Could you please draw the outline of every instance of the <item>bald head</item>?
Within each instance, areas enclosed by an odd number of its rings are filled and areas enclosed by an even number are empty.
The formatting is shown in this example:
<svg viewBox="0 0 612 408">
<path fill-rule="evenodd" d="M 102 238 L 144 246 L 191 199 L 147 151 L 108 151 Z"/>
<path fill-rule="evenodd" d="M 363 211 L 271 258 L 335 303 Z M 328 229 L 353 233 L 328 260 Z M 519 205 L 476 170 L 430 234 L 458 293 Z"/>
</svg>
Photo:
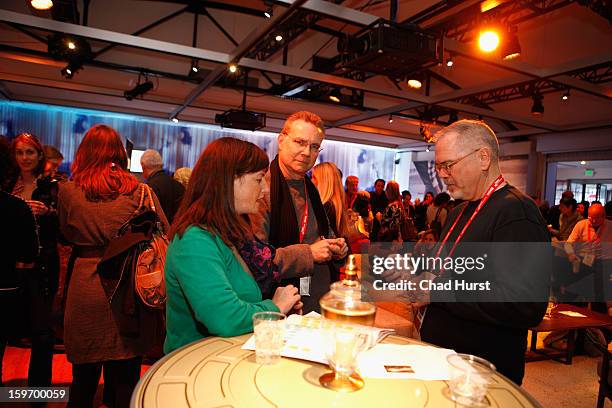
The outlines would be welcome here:
<svg viewBox="0 0 612 408">
<path fill-rule="evenodd" d="M 456 152 L 466 153 L 481 148 L 487 148 L 490 153 L 491 161 L 496 164 L 499 159 L 499 144 L 496 136 L 492 129 L 483 121 L 469 120 L 464 119 L 453 123 L 437 132 L 435 136 L 436 143 L 444 141 L 451 144 Z"/>
<path fill-rule="evenodd" d="M 594 228 L 597 228 L 603 224 L 605 220 L 606 215 L 605 214 L 605 209 L 603 205 L 597 203 L 590 206 L 588 212 L 588 217 L 589 221 Z"/>
</svg>

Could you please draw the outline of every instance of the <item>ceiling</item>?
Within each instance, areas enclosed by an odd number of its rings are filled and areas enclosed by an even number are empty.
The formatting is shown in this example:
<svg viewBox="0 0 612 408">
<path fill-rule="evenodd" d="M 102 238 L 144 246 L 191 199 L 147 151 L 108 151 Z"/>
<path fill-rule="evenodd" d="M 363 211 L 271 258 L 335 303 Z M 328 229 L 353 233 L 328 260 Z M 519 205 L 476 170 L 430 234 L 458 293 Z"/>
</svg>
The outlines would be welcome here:
<svg viewBox="0 0 612 408">
<path fill-rule="evenodd" d="M 0 98 L 75 106 L 213 124 L 215 114 L 242 106 L 244 73 L 248 73 L 247 109 L 268 114 L 267 130 L 277 131 L 288 114 L 298 110 L 311 110 L 326 121 L 328 138 L 391 147 L 410 147 L 424 144 L 422 130 L 432 131 L 450 122 L 455 114 L 460 118 L 484 118 L 505 140 L 523 140 L 536 135 L 549 137 L 571 130 L 609 130 L 612 126 L 612 57 L 611 2 L 550 0 L 526 1 L 461 1 L 299 0 L 157 1 L 135 0 L 55 0 L 53 12 L 35 12 L 26 1 L 0 0 Z M 404 29 L 428 30 L 439 42 L 438 60 L 415 67 L 407 65 L 401 75 L 385 75 L 362 71 L 361 67 L 312 71 L 313 60 L 339 61 L 338 38 L 357 33 L 379 18 L 393 19 Z M 499 24 L 515 27 L 521 48 L 521 58 L 504 62 L 499 55 L 486 55 L 475 48 L 475 36 L 483 25 Z M 49 54 L 48 37 L 54 33 L 67 33 L 71 38 L 86 39 L 92 54 L 83 59 L 83 67 L 68 80 L 59 72 L 67 66 L 69 57 L 56 59 Z M 154 89 L 128 102 L 123 95 L 146 77 Z M 536 118 L 531 113 L 534 92 L 543 96 L 544 113 Z M 419 74 L 425 84 L 419 91 L 407 88 L 405 80 Z M 344 96 L 341 104 L 326 100 L 326 92 L 338 88 Z M 230 74 L 226 68 L 229 62 L 238 62 L 239 74 Z M 272 5 L 274 15 L 270 20 L 262 14 Z M 195 62 L 200 73 L 189 74 Z M 455 63 L 451 68 L 445 64 L 450 58 Z M 561 99 L 569 89 L 569 99 Z M 284 40 L 274 40 L 279 33 Z"/>
</svg>

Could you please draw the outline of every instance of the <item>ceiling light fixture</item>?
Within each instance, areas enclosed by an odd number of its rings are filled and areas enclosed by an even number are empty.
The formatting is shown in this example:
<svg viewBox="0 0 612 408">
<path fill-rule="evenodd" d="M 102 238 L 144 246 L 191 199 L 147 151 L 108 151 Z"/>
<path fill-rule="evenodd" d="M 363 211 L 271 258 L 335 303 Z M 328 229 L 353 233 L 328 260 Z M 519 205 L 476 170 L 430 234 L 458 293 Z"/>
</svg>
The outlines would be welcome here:
<svg viewBox="0 0 612 408">
<path fill-rule="evenodd" d="M 409 87 L 415 89 L 419 89 L 422 87 L 422 83 L 420 80 L 413 78 L 412 78 L 408 80 L 407 83 Z"/>
<path fill-rule="evenodd" d="M 391 114 L 390 113 L 388 121 L 390 124 L 393 123 L 393 115 Z"/>
<path fill-rule="evenodd" d="M 67 45 L 70 50 L 74 50 L 76 49 L 76 45 L 73 41 L 69 41 L 68 40 Z"/>
<path fill-rule="evenodd" d="M 269 19 L 272 18 L 273 14 L 273 8 L 274 7 L 270 6 L 264 12 L 264 16 Z"/>
<path fill-rule="evenodd" d="M 446 66 L 450 68 L 451 67 L 454 65 L 454 62 L 452 58 L 450 56 L 446 63 Z"/>
<path fill-rule="evenodd" d="M 531 110 L 532 115 L 539 117 L 540 116 L 544 113 L 543 96 L 539 94 L 535 94 L 532 96 L 533 102 L 533 104 Z"/>
<path fill-rule="evenodd" d="M 328 97 L 329 97 L 330 100 L 336 103 L 339 103 L 340 101 L 341 95 L 338 89 L 333 89 L 335 90 L 332 90 Z"/>
<path fill-rule="evenodd" d="M 277 34 L 275 37 L 275 39 L 277 42 L 281 42 L 283 39 L 282 35 L 281 34 Z"/>
<path fill-rule="evenodd" d="M 51 0 L 31 0 L 30 3 L 33 8 L 37 10 L 48 10 L 53 7 L 53 1 Z"/>
<path fill-rule="evenodd" d="M 480 33 L 479 37 L 478 42 L 480 49 L 484 52 L 489 53 L 493 51 L 498 48 L 500 41 L 499 34 L 492 30 L 485 30 Z"/>
<path fill-rule="evenodd" d="M 229 68 L 228 68 L 231 73 L 236 73 L 238 69 L 236 64 L 233 64 L 233 63 L 229 65 Z"/>
<path fill-rule="evenodd" d="M 82 63 L 77 60 L 76 60 L 69 62 L 67 66 L 60 71 L 62 76 L 67 79 L 71 79 L 77 71 L 81 69 L 82 67 Z"/>
<path fill-rule="evenodd" d="M 513 27 L 509 27 L 508 31 L 501 45 L 501 56 L 503 60 L 510 60 L 518 58 L 521 54 L 521 49 L 517 34 L 516 35 L 517 30 L 515 26 L 511 26 Z"/>
<path fill-rule="evenodd" d="M 426 149 L 425 150 L 426 152 L 430 152 L 430 145 L 427 145 Z"/>
<path fill-rule="evenodd" d="M 583 160 L 583 161 L 580 162 L 581 165 L 586 165 L 587 162 Z"/>
<path fill-rule="evenodd" d="M 562 96 L 562 100 L 564 101 L 567 101 L 569 98 L 570 94 L 570 90 L 568 88 Z"/>
<path fill-rule="evenodd" d="M 124 97 L 129 101 L 135 98 L 143 95 L 154 88 L 153 82 L 146 80 L 144 83 L 140 83 L 130 90 L 124 91 Z"/>
<path fill-rule="evenodd" d="M 171 121 L 175 123 L 178 123 L 179 121 L 177 117 L 173 117 L 172 119 L 171 117 Z"/>
</svg>

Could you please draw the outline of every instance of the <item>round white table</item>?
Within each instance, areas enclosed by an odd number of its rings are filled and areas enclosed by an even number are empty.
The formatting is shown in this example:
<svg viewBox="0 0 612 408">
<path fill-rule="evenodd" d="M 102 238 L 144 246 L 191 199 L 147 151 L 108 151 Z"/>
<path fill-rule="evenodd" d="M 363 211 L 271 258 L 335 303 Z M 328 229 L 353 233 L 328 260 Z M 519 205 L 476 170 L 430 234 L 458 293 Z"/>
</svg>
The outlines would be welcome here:
<svg viewBox="0 0 612 408">
<path fill-rule="evenodd" d="M 312 362 L 282 357 L 279 364 L 268 366 L 256 364 L 254 351 L 240 349 L 250 334 L 229 338 L 210 337 L 190 344 L 176 350 L 155 363 L 140 380 L 132 396 L 131 406 L 151 408 L 212 407 L 305 407 L 312 408 L 335 407 L 374 407 L 378 406 L 393 407 L 458 407 L 450 398 L 447 382 L 398 379 L 377 379 L 365 378 L 365 388 L 351 393 L 335 392 L 322 387 L 318 380 L 319 376 L 329 370 L 327 366 Z M 496 373 L 486 396 L 485 406 L 509 408 L 516 407 L 540 407 L 539 403 L 522 389 L 500 374 Z M 388 336 L 383 343 L 396 344 L 424 344 L 416 340 L 397 336 Z"/>
</svg>

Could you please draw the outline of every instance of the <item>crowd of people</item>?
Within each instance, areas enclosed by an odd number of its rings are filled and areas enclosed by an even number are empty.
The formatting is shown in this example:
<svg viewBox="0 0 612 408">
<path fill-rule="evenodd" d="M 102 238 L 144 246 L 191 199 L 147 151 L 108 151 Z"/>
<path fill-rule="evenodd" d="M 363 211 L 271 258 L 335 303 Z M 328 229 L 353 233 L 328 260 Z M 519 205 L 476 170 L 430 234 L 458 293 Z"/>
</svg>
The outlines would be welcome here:
<svg viewBox="0 0 612 408">
<path fill-rule="evenodd" d="M 224 137 L 209 143 L 193 169 L 181 168 L 172 177 L 163 170 L 163 159 L 157 150 L 146 150 L 141 159 L 144 178 L 160 217 L 160 226 L 170 239 L 165 262 L 165 284 L 167 288 L 164 353 L 207 336 L 235 336 L 252 331 L 252 315 L 256 312 L 308 313 L 320 311 L 319 300 L 338 279 L 346 254 L 366 252 L 371 242 L 416 242 L 418 250 L 433 254 L 437 242 L 557 242 L 612 241 L 612 226 L 599 202 L 581 210 L 572 196 L 565 193 L 558 206 L 544 209 L 508 183 L 499 170 L 499 148 L 495 134 L 484 122 L 461 120 L 439 132 L 436 144 L 436 169 L 449 192 L 427 192 L 421 201 L 394 181 L 375 180 L 372 193 L 360 189 L 360 179 L 349 174 L 343 187 L 341 172 L 333 162 L 316 163 L 325 135 L 322 119 L 311 112 L 297 112 L 288 117 L 278 137 L 278 155 L 270 162 L 265 152 L 250 142 Z M 0 137 L 0 216 L 12 239 L 3 247 L 0 306 L 4 329 L 0 344 L 2 353 L 8 341 L 26 335 L 32 340 L 28 382 L 29 386 L 50 386 L 54 342 L 53 307 L 63 267 L 65 271 L 63 300 L 63 341 L 73 374 L 69 406 L 92 406 L 101 373 L 104 377 L 103 403 L 113 407 L 128 406 L 131 393 L 139 378 L 142 359 L 154 346 L 154 337 L 144 332 L 145 322 L 135 321 L 136 331 L 127 332 L 119 323 L 113 303 L 120 281 L 99 277 L 99 262 L 120 229 L 142 205 L 142 184 L 127 168 L 128 159 L 119 134 L 107 125 L 95 125 L 85 133 L 72 163 L 70 176 L 57 172 L 63 157 L 57 149 L 42 145 L 37 137 L 24 133 L 10 141 Z M 423 307 L 415 323 L 423 341 L 488 358 L 504 374 L 520 385 L 523 377 L 527 329 L 541 321 L 547 302 L 523 303 L 436 303 Z M 519 258 L 490 272 L 489 278 L 510 290 L 533 285 L 533 271 Z M 586 257 L 586 252 L 573 252 L 571 245 L 557 250 L 558 273 L 553 279 L 553 291 L 564 292 L 572 273 L 565 270 Z M 609 267 L 610 253 L 599 251 L 589 268 Z M 58 248 L 72 247 L 70 258 L 61 263 Z M 20 320 L 13 310 L 25 310 L 29 315 Z M 151 314 L 137 314 L 135 319 L 148 319 Z"/>
</svg>

